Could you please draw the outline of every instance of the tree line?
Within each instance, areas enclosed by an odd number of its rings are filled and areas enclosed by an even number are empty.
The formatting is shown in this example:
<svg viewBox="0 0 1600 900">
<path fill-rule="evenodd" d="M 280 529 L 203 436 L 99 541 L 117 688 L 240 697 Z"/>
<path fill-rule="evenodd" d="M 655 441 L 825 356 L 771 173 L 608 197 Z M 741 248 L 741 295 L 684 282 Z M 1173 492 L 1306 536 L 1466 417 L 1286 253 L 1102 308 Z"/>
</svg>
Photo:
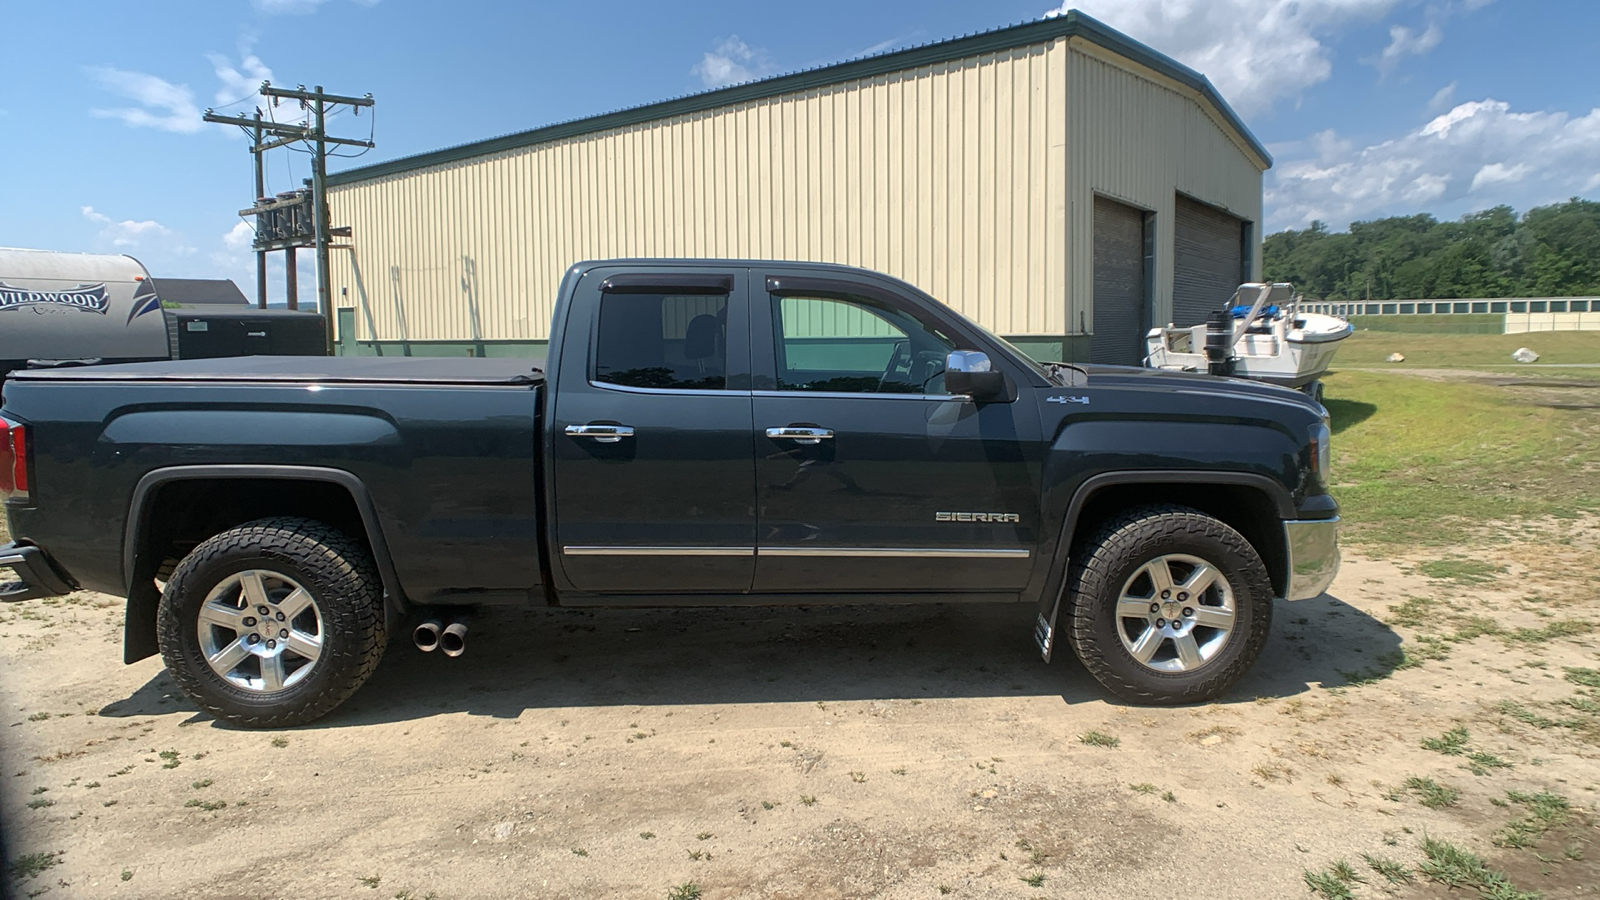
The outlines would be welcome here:
<svg viewBox="0 0 1600 900">
<path fill-rule="evenodd" d="M 1267 282 L 1291 282 L 1308 297 L 1330 300 L 1375 300 L 1600 295 L 1600 202 L 1573 198 L 1565 202 L 1531 209 L 1519 217 L 1511 207 L 1502 205 L 1444 223 L 1427 214 L 1391 217 L 1352 223 L 1347 232 L 1332 232 L 1319 220 L 1302 230 L 1286 230 L 1266 237 L 1263 248 L 1263 273 Z"/>
</svg>

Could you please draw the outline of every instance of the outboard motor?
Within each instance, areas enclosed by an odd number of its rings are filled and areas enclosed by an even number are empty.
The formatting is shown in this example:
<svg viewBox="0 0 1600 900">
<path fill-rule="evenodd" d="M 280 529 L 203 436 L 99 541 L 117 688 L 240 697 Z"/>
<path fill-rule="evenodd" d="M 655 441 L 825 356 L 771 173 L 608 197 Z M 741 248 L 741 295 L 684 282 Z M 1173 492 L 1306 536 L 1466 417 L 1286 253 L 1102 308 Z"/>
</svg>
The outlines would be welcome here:
<svg viewBox="0 0 1600 900">
<path fill-rule="evenodd" d="M 1228 376 L 1233 374 L 1235 361 L 1232 353 L 1233 333 L 1232 315 L 1226 308 L 1212 312 L 1207 319 L 1204 351 L 1208 361 L 1208 368 L 1211 375 Z"/>
</svg>

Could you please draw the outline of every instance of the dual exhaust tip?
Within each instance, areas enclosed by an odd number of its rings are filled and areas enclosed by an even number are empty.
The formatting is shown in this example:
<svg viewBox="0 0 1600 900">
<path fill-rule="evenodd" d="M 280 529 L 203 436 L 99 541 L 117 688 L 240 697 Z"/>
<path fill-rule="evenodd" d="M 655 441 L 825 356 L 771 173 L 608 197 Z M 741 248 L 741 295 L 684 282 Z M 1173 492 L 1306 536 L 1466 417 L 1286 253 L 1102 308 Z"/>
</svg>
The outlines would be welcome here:
<svg viewBox="0 0 1600 900">
<path fill-rule="evenodd" d="M 424 652 L 431 652 L 437 649 L 442 650 L 445 656 L 453 658 L 462 656 L 465 651 L 465 642 L 468 631 L 468 617 L 463 615 L 446 621 L 437 617 L 429 618 L 418 625 L 413 632 L 413 640 L 418 649 Z"/>
</svg>

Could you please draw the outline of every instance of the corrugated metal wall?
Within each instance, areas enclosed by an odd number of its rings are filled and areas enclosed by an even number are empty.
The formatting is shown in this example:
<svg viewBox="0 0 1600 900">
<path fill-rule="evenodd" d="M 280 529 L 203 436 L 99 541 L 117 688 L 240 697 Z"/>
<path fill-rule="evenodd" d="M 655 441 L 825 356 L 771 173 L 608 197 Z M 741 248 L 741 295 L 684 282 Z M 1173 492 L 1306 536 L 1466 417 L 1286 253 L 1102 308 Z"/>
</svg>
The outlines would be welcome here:
<svg viewBox="0 0 1600 900">
<path fill-rule="evenodd" d="M 1074 40 L 1067 67 L 1066 97 L 1071 148 L 1067 189 L 1072 200 L 1069 229 L 1071 293 L 1075 301 L 1075 331 L 1092 331 L 1093 241 L 1087 238 L 1093 223 L 1093 196 L 1098 193 L 1153 213 L 1155 260 L 1152 286 L 1154 322 L 1170 321 L 1173 283 L 1175 193 L 1184 193 L 1257 224 L 1257 244 L 1262 206 L 1262 170 L 1187 91 L 1154 76 L 1135 75 L 1130 64 L 1094 45 Z M 1259 253 L 1254 254 L 1253 277 L 1259 277 Z"/>
<path fill-rule="evenodd" d="M 351 250 L 334 252 L 331 275 L 337 305 L 355 307 L 357 340 L 526 340 L 547 338 L 555 291 L 565 268 L 576 260 L 627 256 L 740 257 L 831 261 L 872 268 L 910 281 L 1003 335 L 1058 335 L 1091 327 L 1092 280 L 1090 221 L 1095 190 L 1157 212 L 1157 227 L 1169 253 L 1173 186 L 1259 222 L 1261 174 L 1190 98 L 1117 67 L 1084 56 L 1057 41 L 564 140 L 331 188 L 332 224 L 352 226 Z M 1170 296 L 1171 260 L 1157 266 L 1157 307 Z"/>
</svg>

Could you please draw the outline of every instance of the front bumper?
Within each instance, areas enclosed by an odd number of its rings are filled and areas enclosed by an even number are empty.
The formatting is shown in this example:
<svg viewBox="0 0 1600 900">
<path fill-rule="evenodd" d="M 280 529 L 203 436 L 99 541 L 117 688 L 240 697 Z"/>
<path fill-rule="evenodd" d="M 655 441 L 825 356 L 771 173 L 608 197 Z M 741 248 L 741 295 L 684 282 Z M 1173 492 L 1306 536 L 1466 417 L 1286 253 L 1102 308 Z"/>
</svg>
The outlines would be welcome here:
<svg viewBox="0 0 1600 900">
<path fill-rule="evenodd" d="M 0 547 L 0 602 L 14 602 L 65 595 L 72 591 L 71 585 L 54 570 L 41 548 L 26 544 L 8 543 Z M 9 569 L 12 577 L 7 578 L 5 571 Z"/>
<path fill-rule="evenodd" d="M 1321 595 L 1333 581 L 1338 571 L 1340 560 L 1337 535 L 1340 519 L 1336 517 L 1325 520 L 1298 520 L 1284 522 L 1288 558 L 1288 588 L 1285 595 L 1287 600 L 1307 600 Z"/>
</svg>

